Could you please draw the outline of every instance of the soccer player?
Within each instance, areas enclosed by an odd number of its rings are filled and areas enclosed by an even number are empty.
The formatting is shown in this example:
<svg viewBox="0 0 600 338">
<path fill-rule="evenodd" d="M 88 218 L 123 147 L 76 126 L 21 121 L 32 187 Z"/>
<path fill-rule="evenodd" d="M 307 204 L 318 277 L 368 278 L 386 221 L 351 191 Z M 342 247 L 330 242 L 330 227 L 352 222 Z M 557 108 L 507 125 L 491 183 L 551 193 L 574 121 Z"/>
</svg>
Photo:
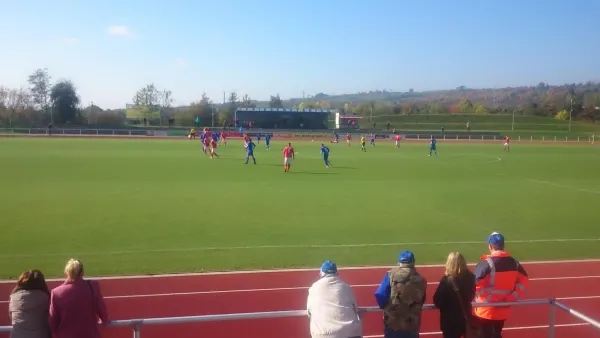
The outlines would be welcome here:
<svg viewBox="0 0 600 338">
<path fill-rule="evenodd" d="M 266 149 L 268 150 L 272 149 L 270 147 L 271 134 L 270 136 L 267 132 L 265 135 L 265 141 Z"/>
<path fill-rule="evenodd" d="M 295 156 L 294 150 L 290 143 L 287 144 L 289 145 L 285 147 L 283 151 L 284 161 L 284 172 L 289 172 L 291 167 L 291 163 Z"/>
<path fill-rule="evenodd" d="M 257 136 L 256 134 L 257 139 L 257 143 L 260 144 L 261 136 L 261 132 L 257 132 Z"/>
<path fill-rule="evenodd" d="M 323 157 L 324 162 L 326 166 L 326 168 L 329 168 L 331 165 L 330 161 L 328 159 L 330 149 L 327 147 L 322 143 L 321 144 L 321 154 Z"/>
<path fill-rule="evenodd" d="M 364 135 L 361 135 L 361 140 L 360 138 L 361 146 L 361 151 L 367 152 L 366 151 L 366 143 Z"/>
<path fill-rule="evenodd" d="M 372 133 L 370 135 L 370 144 L 373 146 L 375 146 L 375 135 L 376 134 Z"/>
<path fill-rule="evenodd" d="M 256 160 L 253 153 L 256 146 L 249 137 L 248 139 L 248 143 L 246 145 L 247 155 L 245 164 L 248 164 L 250 156 L 251 157 L 256 165 Z"/>
<path fill-rule="evenodd" d="M 210 155 L 211 158 L 214 158 L 215 155 L 218 159 L 219 157 L 220 156 L 216 153 L 217 143 L 217 139 L 215 138 L 213 138 L 211 142 Z"/>
<path fill-rule="evenodd" d="M 504 147 L 504 151 L 508 151 L 509 153 L 510 149 L 510 145 L 509 143 L 510 141 L 510 137 L 506 136 L 505 139 Z"/>
<path fill-rule="evenodd" d="M 209 140 L 208 136 L 203 134 L 202 145 L 203 152 L 207 155 L 207 152 L 209 144 Z"/>
<path fill-rule="evenodd" d="M 191 139 L 195 139 L 196 137 L 196 132 L 195 128 L 193 128 L 190 130 L 189 137 Z"/>
<path fill-rule="evenodd" d="M 398 134 L 397 133 L 394 137 L 395 143 L 395 148 L 399 148 L 400 139 L 401 139 L 400 135 Z"/>
<path fill-rule="evenodd" d="M 350 133 L 347 133 L 346 136 L 347 146 L 350 147 L 351 137 Z"/>
<path fill-rule="evenodd" d="M 432 152 L 436 153 L 435 154 L 435 156 L 437 156 L 436 141 L 435 137 L 432 135 L 430 139 L 430 144 L 429 155 L 427 156 L 431 156 Z"/>
<path fill-rule="evenodd" d="M 244 149 L 245 148 L 247 148 L 249 140 L 249 136 L 247 134 L 243 134 Z"/>
<path fill-rule="evenodd" d="M 223 130 L 220 135 L 220 138 L 224 145 L 226 146 L 227 142 L 226 140 L 226 136 Z"/>
<path fill-rule="evenodd" d="M 339 135 L 338 133 L 334 131 L 333 133 L 334 139 L 332 142 L 333 143 L 337 143 L 335 144 L 339 143 Z"/>
</svg>

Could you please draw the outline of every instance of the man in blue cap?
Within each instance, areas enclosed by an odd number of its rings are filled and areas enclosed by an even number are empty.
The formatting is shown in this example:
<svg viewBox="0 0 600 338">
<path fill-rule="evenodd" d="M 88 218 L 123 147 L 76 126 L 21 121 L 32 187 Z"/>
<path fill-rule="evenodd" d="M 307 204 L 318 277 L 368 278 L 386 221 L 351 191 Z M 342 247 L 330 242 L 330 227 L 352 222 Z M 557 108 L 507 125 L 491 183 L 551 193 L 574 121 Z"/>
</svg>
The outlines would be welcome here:
<svg viewBox="0 0 600 338">
<path fill-rule="evenodd" d="M 487 239 L 489 254 L 482 256 L 480 261 L 475 268 L 476 288 L 475 303 L 484 303 L 514 302 L 521 298 L 529 283 L 528 275 L 519 262 L 511 256 L 505 249 L 505 240 L 503 235 L 497 232 L 493 232 Z M 474 315 L 480 327 L 484 337 L 500 338 L 505 320 L 509 318 L 510 314 L 510 307 L 494 307 L 476 306 L 474 309 Z"/>
<path fill-rule="evenodd" d="M 362 325 L 355 296 L 350 286 L 339 278 L 336 264 L 328 259 L 322 265 L 320 271 L 320 279 L 313 284 L 309 289 L 307 301 L 307 312 L 310 319 L 310 330 L 312 338 L 362 338 Z"/>
<path fill-rule="evenodd" d="M 379 306 L 383 310 L 384 318 L 384 338 L 418 338 L 421 324 L 421 316 L 422 308 L 426 300 L 426 294 L 427 282 L 416 270 L 414 253 L 408 250 L 401 252 L 398 256 L 398 265 L 386 273 L 380 285 L 375 293 L 375 297 Z"/>
</svg>

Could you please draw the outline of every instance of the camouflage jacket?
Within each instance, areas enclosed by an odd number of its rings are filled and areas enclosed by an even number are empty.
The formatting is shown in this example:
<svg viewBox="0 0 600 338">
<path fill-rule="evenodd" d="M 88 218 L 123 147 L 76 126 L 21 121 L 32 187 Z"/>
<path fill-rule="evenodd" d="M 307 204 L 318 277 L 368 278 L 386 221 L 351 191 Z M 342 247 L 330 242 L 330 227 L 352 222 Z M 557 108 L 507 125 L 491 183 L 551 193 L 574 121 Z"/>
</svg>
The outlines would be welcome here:
<svg viewBox="0 0 600 338">
<path fill-rule="evenodd" d="M 391 292 L 390 293 L 390 299 L 384 309 L 384 321 L 385 327 L 395 331 L 412 332 L 419 332 L 421 323 L 421 314 L 423 305 L 426 299 L 426 294 L 427 282 L 415 269 L 412 265 L 401 264 L 388 272 L 390 281 Z"/>
</svg>

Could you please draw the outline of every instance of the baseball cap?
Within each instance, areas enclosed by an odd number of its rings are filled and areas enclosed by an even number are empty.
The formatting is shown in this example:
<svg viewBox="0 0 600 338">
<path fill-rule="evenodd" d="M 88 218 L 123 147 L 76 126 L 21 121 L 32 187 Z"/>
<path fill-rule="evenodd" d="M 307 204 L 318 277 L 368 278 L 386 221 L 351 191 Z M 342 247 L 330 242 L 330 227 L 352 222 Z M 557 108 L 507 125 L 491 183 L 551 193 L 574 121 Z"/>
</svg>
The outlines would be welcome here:
<svg viewBox="0 0 600 338">
<path fill-rule="evenodd" d="M 401 263 L 407 264 L 414 263 L 415 260 L 413 251 L 408 250 L 406 250 L 399 253 L 398 258 L 398 262 Z"/>
<path fill-rule="evenodd" d="M 493 232 L 488 238 L 487 243 L 493 245 L 497 247 L 502 247 L 504 246 L 504 242 L 505 240 L 503 235 L 497 232 Z"/>
<path fill-rule="evenodd" d="M 322 263 L 321 268 L 321 272 L 325 274 L 336 274 L 337 272 L 337 267 L 335 263 L 330 260 L 326 260 L 326 261 Z"/>
</svg>

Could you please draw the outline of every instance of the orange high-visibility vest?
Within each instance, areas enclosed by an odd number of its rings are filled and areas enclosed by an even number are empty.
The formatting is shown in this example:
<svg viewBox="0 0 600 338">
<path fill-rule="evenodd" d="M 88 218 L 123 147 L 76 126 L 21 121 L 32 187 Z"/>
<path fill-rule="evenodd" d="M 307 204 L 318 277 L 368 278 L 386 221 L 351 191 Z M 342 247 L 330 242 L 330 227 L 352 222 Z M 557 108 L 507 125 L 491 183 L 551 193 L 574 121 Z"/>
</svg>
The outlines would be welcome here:
<svg viewBox="0 0 600 338">
<path fill-rule="evenodd" d="M 520 264 L 505 251 L 495 251 L 490 254 L 481 257 L 482 261 L 478 264 L 475 270 L 476 280 L 476 286 L 475 303 L 513 302 L 517 300 L 521 297 L 528 286 L 529 280 L 527 274 Z M 506 320 L 510 315 L 510 307 L 474 307 L 473 310 L 475 316 L 480 318 L 492 320 Z"/>
</svg>

